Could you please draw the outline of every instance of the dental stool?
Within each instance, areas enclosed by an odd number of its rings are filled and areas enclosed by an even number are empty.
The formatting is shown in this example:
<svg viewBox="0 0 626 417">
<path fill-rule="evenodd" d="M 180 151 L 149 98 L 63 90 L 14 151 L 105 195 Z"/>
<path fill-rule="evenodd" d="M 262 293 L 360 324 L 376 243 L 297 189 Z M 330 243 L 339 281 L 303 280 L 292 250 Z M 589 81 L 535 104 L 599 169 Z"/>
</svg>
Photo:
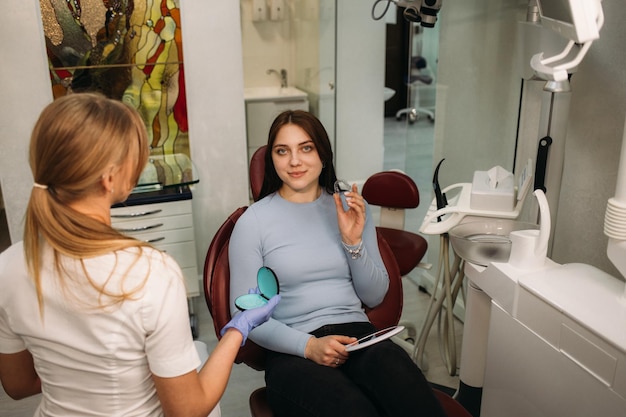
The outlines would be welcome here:
<svg viewBox="0 0 626 417">
<path fill-rule="evenodd" d="M 421 102 L 420 90 L 424 90 L 426 87 L 431 88 L 434 78 L 430 75 L 426 73 L 428 69 L 426 59 L 420 56 L 411 58 L 411 74 L 409 75 L 407 85 L 409 89 L 409 103 L 415 105 L 399 110 L 396 114 L 396 120 L 400 120 L 406 114 L 411 125 L 418 120 L 420 115 L 425 115 L 433 123 L 435 119 L 435 115 L 433 109 L 420 106 Z"/>
</svg>

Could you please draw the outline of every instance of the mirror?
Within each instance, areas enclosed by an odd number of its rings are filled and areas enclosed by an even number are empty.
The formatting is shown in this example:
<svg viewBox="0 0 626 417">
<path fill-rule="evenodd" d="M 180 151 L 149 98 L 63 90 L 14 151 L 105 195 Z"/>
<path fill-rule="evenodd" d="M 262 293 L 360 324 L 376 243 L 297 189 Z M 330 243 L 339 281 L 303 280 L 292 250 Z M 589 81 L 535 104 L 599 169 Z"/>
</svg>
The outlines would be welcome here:
<svg viewBox="0 0 626 417">
<path fill-rule="evenodd" d="M 256 292 L 252 292 L 236 297 L 235 304 L 239 310 L 243 311 L 263 306 L 268 303 L 269 299 L 278 294 L 279 294 L 279 282 L 273 270 L 263 265 L 257 272 L 257 285 Z"/>
</svg>

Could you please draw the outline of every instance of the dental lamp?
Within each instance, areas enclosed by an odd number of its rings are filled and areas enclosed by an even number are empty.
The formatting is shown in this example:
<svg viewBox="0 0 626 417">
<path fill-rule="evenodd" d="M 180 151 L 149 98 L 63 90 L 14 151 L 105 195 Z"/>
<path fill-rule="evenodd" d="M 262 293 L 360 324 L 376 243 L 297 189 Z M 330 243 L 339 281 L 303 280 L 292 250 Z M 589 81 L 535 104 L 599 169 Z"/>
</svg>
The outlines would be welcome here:
<svg viewBox="0 0 626 417">
<path fill-rule="evenodd" d="M 550 57 L 544 57 L 544 53 L 538 53 L 531 58 L 531 66 L 538 77 L 549 81 L 564 81 L 568 79 L 568 73 L 572 70 L 581 62 L 594 40 L 599 39 L 599 32 L 604 22 L 604 17 L 601 5 L 601 0 L 540 0 L 538 3 L 542 26 L 552 30 L 568 40 L 566 45 L 562 52 Z"/>
<path fill-rule="evenodd" d="M 404 8 L 403 15 L 406 20 L 412 22 L 421 24 L 421 26 L 430 28 L 434 27 L 437 20 L 437 16 L 442 4 L 443 0 L 409 0 L 405 1 L 399 0 L 376 0 L 372 8 L 372 18 L 375 20 L 380 20 L 386 13 L 392 3 L 401 8 Z M 375 9 L 378 4 L 385 1 L 387 2 L 384 10 L 381 15 L 375 17 Z"/>
</svg>

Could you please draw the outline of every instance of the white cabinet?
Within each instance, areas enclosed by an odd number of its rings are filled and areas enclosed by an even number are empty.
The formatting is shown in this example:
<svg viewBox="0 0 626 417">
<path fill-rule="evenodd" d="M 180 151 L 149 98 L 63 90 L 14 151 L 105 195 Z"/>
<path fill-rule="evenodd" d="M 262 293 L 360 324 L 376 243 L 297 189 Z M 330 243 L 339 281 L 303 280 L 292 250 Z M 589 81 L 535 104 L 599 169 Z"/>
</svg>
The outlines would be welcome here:
<svg viewBox="0 0 626 417">
<path fill-rule="evenodd" d="M 111 218 L 113 227 L 125 234 L 150 243 L 155 247 L 169 254 L 177 261 L 183 272 L 186 283 L 188 297 L 194 297 L 199 295 L 199 281 L 197 267 L 196 249 L 193 224 L 191 198 L 181 200 L 151 203 L 111 208 Z"/>
<path fill-rule="evenodd" d="M 267 144 L 268 133 L 272 123 L 277 116 L 284 111 L 289 110 L 309 110 L 309 102 L 306 93 L 293 87 L 290 87 L 277 90 L 258 88 L 251 88 L 245 89 L 246 114 L 247 142 L 248 148 L 248 160 L 260 146 Z"/>
</svg>

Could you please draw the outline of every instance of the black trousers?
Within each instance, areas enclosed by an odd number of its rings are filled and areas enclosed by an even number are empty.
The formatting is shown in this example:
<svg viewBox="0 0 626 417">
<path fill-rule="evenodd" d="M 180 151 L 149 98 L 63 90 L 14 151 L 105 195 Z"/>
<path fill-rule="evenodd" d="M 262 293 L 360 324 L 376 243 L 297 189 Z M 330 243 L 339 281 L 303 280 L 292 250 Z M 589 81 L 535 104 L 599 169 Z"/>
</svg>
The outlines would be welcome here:
<svg viewBox="0 0 626 417">
<path fill-rule="evenodd" d="M 429 384 L 418 367 L 401 347 L 388 339 L 363 349 L 351 352 L 349 358 L 342 366 L 335 368 L 319 365 L 312 361 L 291 355 L 270 352 L 267 359 L 265 379 L 270 406 L 277 417 L 405 417 L 409 416 L 444 417 L 445 415 Z M 366 322 L 324 326 L 311 333 L 317 337 L 332 335 L 365 336 L 375 330 L 372 324 Z"/>
</svg>

